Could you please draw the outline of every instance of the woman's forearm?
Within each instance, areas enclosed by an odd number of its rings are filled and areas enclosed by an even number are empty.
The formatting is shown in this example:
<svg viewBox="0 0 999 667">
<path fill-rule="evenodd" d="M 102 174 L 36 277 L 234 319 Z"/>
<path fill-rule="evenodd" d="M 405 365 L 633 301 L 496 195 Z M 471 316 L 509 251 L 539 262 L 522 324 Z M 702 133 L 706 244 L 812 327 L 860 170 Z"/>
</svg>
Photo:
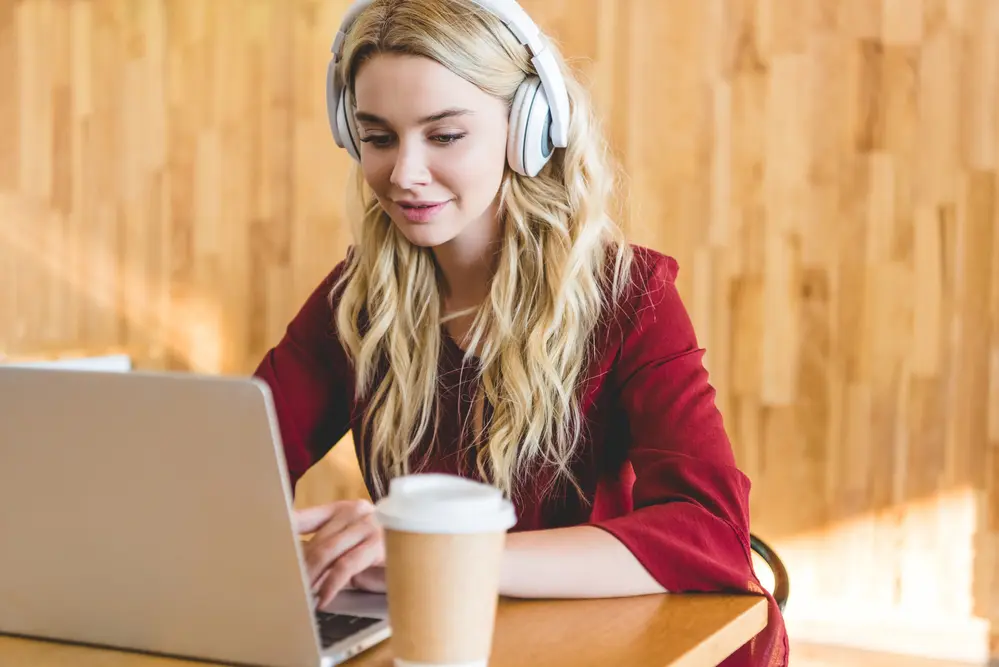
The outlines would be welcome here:
<svg viewBox="0 0 999 667">
<path fill-rule="evenodd" d="M 572 527 L 528 532 L 510 533 L 507 537 L 501 573 L 500 592 L 503 596 L 527 598 L 587 598 L 631 596 L 666 592 L 622 543 L 609 533 L 593 526 Z"/>
</svg>

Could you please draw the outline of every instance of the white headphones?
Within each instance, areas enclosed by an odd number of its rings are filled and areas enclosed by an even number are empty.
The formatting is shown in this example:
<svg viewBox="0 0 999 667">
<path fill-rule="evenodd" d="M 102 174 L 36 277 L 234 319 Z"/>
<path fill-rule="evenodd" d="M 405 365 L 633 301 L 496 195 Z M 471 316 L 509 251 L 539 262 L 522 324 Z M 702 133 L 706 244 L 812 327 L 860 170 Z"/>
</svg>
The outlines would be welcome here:
<svg viewBox="0 0 999 667">
<path fill-rule="evenodd" d="M 512 105 L 507 156 L 509 164 L 516 172 L 529 177 L 535 177 L 551 157 L 555 147 L 566 147 L 568 143 L 569 103 L 566 87 L 557 63 L 540 30 L 515 0 L 471 0 L 476 4 L 489 11 L 502 21 L 506 26 L 530 52 L 539 77 L 530 76 L 520 85 Z M 336 82 L 335 71 L 341 57 L 346 35 L 357 17 L 374 0 L 356 0 L 348 10 L 334 39 L 331 49 L 333 56 L 328 64 L 326 92 L 329 123 L 337 145 L 345 149 L 355 160 L 360 161 L 358 134 L 353 113 L 348 113 L 345 90 Z"/>
</svg>

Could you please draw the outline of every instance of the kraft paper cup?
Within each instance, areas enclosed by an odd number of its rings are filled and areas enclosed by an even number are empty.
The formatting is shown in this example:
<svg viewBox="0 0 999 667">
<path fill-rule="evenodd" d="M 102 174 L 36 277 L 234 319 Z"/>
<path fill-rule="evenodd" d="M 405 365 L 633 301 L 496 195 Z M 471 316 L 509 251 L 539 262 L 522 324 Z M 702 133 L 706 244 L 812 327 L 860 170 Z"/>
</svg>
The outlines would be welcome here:
<svg viewBox="0 0 999 667">
<path fill-rule="evenodd" d="M 387 591 L 395 667 L 486 667 L 491 650 L 498 599 L 500 569 L 506 533 L 516 522 L 513 506 L 495 487 L 451 475 L 423 474 L 397 478 L 390 482 L 389 494 L 376 504 L 376 516 L 385 531 Z"/>
</svg>

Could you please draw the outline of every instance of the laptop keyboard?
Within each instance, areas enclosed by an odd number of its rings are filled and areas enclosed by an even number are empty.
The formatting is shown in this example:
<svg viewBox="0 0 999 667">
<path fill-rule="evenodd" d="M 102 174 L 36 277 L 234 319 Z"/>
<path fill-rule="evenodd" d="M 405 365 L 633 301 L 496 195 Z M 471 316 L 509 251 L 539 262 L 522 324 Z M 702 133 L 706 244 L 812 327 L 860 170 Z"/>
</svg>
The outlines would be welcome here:
<svg viewBox="0 0 999 667">
<path fill-rule="evenodd" d="M 376 618 L 332 613 L 320 611 L 315 611 L 323 650 L 324 649 L 380 621 Z"/>
</svg>

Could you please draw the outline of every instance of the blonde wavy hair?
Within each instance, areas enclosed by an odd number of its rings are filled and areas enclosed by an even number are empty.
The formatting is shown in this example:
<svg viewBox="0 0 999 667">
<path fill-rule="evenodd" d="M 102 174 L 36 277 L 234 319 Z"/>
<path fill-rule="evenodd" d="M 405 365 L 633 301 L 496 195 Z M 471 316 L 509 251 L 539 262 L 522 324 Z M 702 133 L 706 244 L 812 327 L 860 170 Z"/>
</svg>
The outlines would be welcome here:
<svg viewBox="0 0 999 667">
<path fill-rule="evenodd" d="M 549 465 L 554 471 L 552 482 L 567 481 L 580 490 L 570 471 L 583 425 L 578 401 L 595 327 L 626 286 L 632 257 L 630 246 L 608 213 L 618 181 L 585 91 L 567 68 L 555 45 L 550 43 L 567 84 L 571 111 L 568 148 L 557 150 L 538 176 L 526 179 L 507 165 L 498 194 L 502 236 L 488 299 L 475 309 L 465 357 L 477 361 L 476 406 L 487 402 L 493 413 L 475 434 L 476 464 L 481 478 L 513 496 L 519 481 Z M 334 323 L 356 371 L 356 397 L 370 399 L 362 423 L 362 434 L 371 439 L 370 462 L 361 461 L 381 496 L 388 478 L 409 473 L 414 455 L 431 456 L 434 444 L 421 452 L 422 443 L 437 423 L 437 369 L 444 321 L 433 250 L 414 246 L 397 229 L 357 172 L 358 215 L 354 216 L 354 244 L 332 295 L 341 292 Z M 494 15 L 468 0 L 377 0 L 360 15 L 347 36 L 338 75 L 346 83 L 351 106 L 356 72 L 365 60 L 380 52 L 428 57 L 487 92 L 510 103 L 524 78 L 536 74 L 527 51 Z"/>
</svg>

